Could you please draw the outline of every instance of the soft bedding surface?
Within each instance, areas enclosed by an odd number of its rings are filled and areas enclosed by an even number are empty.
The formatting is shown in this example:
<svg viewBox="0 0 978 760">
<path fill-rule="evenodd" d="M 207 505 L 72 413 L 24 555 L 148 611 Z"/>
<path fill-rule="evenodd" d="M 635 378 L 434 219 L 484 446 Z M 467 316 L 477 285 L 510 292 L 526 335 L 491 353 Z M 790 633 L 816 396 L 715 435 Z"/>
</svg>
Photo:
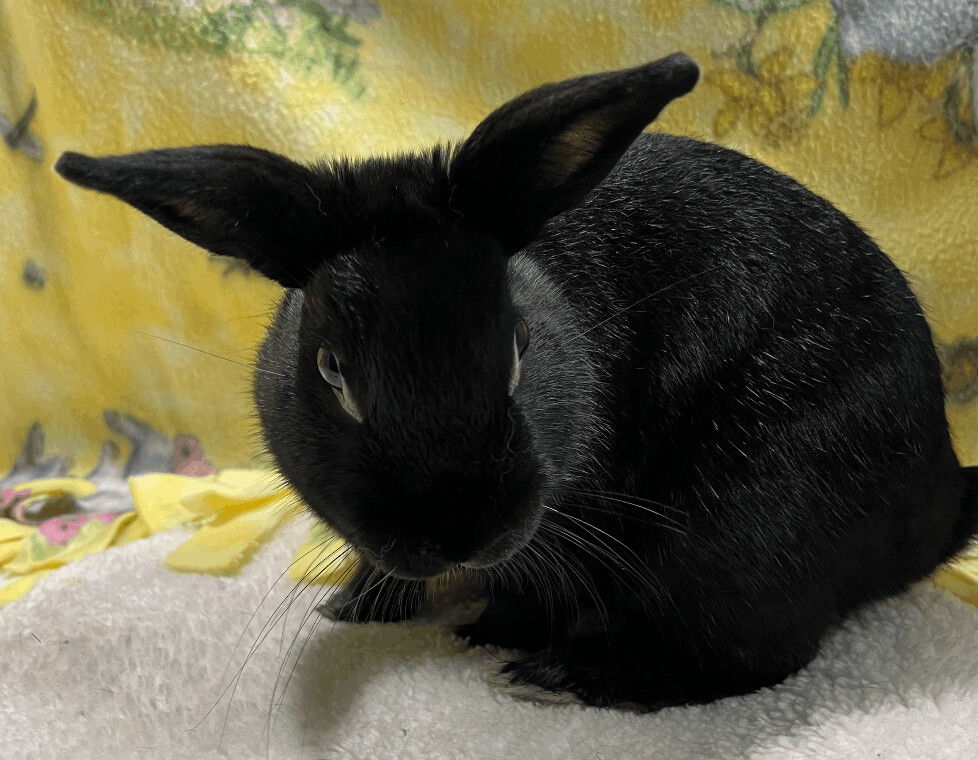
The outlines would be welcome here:
<svg viewBox="0 0 978 760">
<path fill-rule="evenodd" d="M 864 611 L 826 641 L 822 654 L 811 666 L 777 688 L 700 707 L 675 708 L 651 715 L 516 702 L 489 685 L 501 654 L 467 649 L 436 625 L 337 625 L 308 612 L 327 587 L 309 587 L 277 622 L 273 613 L 295 584 L 283 576 L 308 528 L 291 522 L 233 578 L 172 572 L 163 560 L 188 539 L 188 533 L 179 528 L 81 559 L 40 579 L 30 593 L 0 611 L 0 651 L 4 651 L 4 674 L 0 682 L 0 756 L 36 758 L 252 758 L 315 759 L 446 758 L 608 760 L 615 758 L 692 758 L 945 759 L 973 757 L 978 747 L 978 622 L 974 608 L 929 584 Z M 246 662 L 234 693 L 222 696 L 269 618 L 271 631 Z"/>
</svg>

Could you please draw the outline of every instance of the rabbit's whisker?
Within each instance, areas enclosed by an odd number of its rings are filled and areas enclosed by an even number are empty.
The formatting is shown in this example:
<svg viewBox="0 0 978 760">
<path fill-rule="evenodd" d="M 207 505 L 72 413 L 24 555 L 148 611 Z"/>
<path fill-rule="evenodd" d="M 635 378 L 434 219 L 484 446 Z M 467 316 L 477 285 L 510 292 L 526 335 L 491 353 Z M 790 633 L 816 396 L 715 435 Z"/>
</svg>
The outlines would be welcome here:
<svg viewBox="0 0 978 760">
<path fill-rule="evenodd" d="M 675 531 L 682 534 L 687 534 L 686 527 L 675 518 L 627 499 L 581 490 L 570 491 L 571 493 L 612 502 L 635 508 L 667 522 L 667 523 L 652 522 L 658 526 Z M 587 507 L 579 503 L 574 506 L 594 509 L 599 512 L 603 510 L 599 507 Z M 627 513 L 627 510 L 620 510 L 614 514 Z"/>
<path fill-rule="evenodd" d="M 270 741 L 277 716 L 272 716 L 280 681 L 285 667 L 302 631 L 306 626 L 308 621 L 322 602 L 335 591 L 336 586 L 331 586 L 313 594 L 312 602 L 308 605 L 291 643 L 281 662 L 272 691 L 269 704 L 269 710 L 265 728 L 266 746 Z M 279 696 L 279 706 L 284 698 L 288 686 L 305 650 L 310 642 L 323 617 L 317 616 L 307 632 L 301 645 L 294 659 Z M 308 582 L 307 586 L 312 586 L 321 574 L 331 566 L 328 565 L 321 570 Z M 340 580 L 345 581 L 348 574 L 354 572 L 353 566 L 345 569 L 344 573 Z M 345 551 L 339 556 L 343 558 L 352 547 L 347 546 Z"/>
<path fill-rule="evenodd" d="M 547 525 L 554 533 L 563 531 L 563 537 L 588 552 L 611 572 L 617 574 L 624 581 L 631 579 L 638 581 L 638 588 L 632 585 L 632 590 L 640 593 L 654 587 L 652 572 L 632 549 L 600 529 L 584 520 L 551 508 L 553 513 L 562 515 L 574 521 L 575 525 L 580 525 L 589 531 L 590 536 L 586 537 L 574 531 L 573 526 L 559 525 L 551 522 Z M 611 538 L 624 547 L 634 556 L 640 568 L 628 560 L 601 538 L 593 532 L 597 531 Z M 615 564 L 609 564 L 609 560 Z"/>
<path fill-rule="evenodd" d="M 580 599 L 574 592 L 573 583 L 575 579 L 581 588 L 586 591 L 594 603 L 595 610 L 603 621 L 607 622 L 609 618 L 607 609 L 596 588 L 593 580 L 581 561 L 571 552 L 563 552 L 558 554 L 555 548 L 544 543 L 541 534 L 541 544 L 545 545 L 564 572 L 566 586 L 568 597 L 574 600 L 578 618 L 582 613 Z M 595 556 L 599 562 L 608 567 L 604 560 L 593 553 L 584 541 L 579 537 L 552 523 L 545 522 L 541 525 L 552 535 L 561 540 L 567 540 Z M 575 578 L 569 577 L 571 572 Z"/>
<path fill-rule="evenodd" d="M 572 339 L 577 340 L 592 331 L 648 300 L 681 284 L 706 275 L 722 267 L 724 265 L 717 265 L 680 279 L 650 293 L 584 330 Z"/>
<path fill-rule="evenodd" d="M 222 742 L 237 688 L 244 671 L 251 659 L 281 620 L 286 617 L 292 605 L 311 585 L 327 569 L 335 562 L 342 560 L 350 550 L 349 546 L 338 547 L 322 558 L 322 552 L 328 544 L 323 542 L 316 560 L 307 570 L 300 581 L 289 591 L 272 612 L 258 633 L 244 660 L 232 679 L 229 699 L 221 734 Z"/>
<path fill-rule="evenodd" d="M 280 377 L 286 377 L 285 374 L 262 368 L 257 367 L 253 364 L 236 360 L 192 345 L 161 336 L 137 330 L 131 330 L 135 333 L 179 346 L 196 352 L 250 369 L 261 373 L 268 374 Z"/>
</svg>

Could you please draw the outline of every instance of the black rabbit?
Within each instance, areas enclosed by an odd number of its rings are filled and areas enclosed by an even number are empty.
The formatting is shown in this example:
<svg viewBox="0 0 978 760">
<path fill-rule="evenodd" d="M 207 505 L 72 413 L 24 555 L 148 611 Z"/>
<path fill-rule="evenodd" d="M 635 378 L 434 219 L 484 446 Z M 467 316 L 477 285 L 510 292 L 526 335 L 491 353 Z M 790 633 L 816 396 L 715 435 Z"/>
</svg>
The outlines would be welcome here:
<svg viewBox="0 0 978 760">
<path fill-rule="evenodd" d="M 313 508 L 355 546 L 365 564 L 343 600 L 399 598 L 401 612 L 435 575 L 463 567 L 491 590 L 491 603 L 465 636 L 526 651 L 502 671 L 512 685 L 574 694 L 589 704 L 654 707 L 711 700 L 777 683 L 811 660 L 827 630 L 858 606 L 903 590 L 962 548 L 978 522 L 978 475 L 959 466 L 949 439 L 938 363 L 924 316 L 901 273 L 853 221 L 794 181 L 736 152 L 694 140 L 640 132 L 669 101 L 692 90 L 699 73 L 691 59 L 679 54 L 636 68 L 587 76 L 530 91 L 492 113 L 461 146 L 414 155 L 304 167 L 267 151 L 237 146 L 192 147 L 97 159 L 65 153 L 56 168 L 73 182 L 113 194 L 214 253 L 241 258 L 288 289 L 260 352 L 255 394 L 266 440 L 282 471 Z M 389 604 L 333 604 L 337 617 L 374 608 L 374 617 L 396 617 Z"/>
</svg>

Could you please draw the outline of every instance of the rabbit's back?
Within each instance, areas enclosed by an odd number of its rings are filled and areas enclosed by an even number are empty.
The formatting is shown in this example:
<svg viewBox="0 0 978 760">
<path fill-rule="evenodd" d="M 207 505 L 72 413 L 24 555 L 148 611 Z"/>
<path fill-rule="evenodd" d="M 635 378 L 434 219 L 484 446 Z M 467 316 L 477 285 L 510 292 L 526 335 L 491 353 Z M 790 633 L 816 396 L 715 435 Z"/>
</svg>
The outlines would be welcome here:
<svg viewBox="0 0 978 760">
<path fill-rule="evenodd" d="M 803 314 L 811 328 L 832 330 L 836 324 L 858 322 L 905 339 L 896 342 L 932 355 L 929 332 L 920 307 L 899 270 L 865 233 L 839 210 L 792 179 L 751 158 L 713 144 L 661 134 L 641 135 L 610 176 L 579 205 L 552 220 L 529 253 L 565 285 L 565 292 L 595 317 L 608 316 L 643 298 L 649 298 L 621 314 L 629 327 L 641 331 L 650 327 L 673 329 L 695 314 L 723 317 L 709 324 L 718 349 L 743 346 L 767 326 L 784 328 L 784 319 Z"/>
<path fill-rule="evenodd" d="M 641 136 L 612 173 L 580 206 L 554 219 L 527 253 L 556 280 L 580 316 L 571 329 L 586 337 L 590 355 L 605 375 L 608 419 L 616 437 L 603 464 L 614 486 L 680 510 L 687 522 L 685 537 L 662 531 L 649 557 L 693 599 L 738 598 L 735 579 L 741 578 L 745 603 L 756 604 L 758 589 L 768 588 L 780 606 L 771 615 L 788 615 L 806 583 L 823 590 L 824 621 L 867 600 L 895 592 L 928 572 L 961 543 L 962 476 L 948 436 L 939 366 L 923 311 L 897 268 L 857 226 L 834 207 L 789 178 L 741 154 L 693 140 L 656 134 Z"/>
</svg>

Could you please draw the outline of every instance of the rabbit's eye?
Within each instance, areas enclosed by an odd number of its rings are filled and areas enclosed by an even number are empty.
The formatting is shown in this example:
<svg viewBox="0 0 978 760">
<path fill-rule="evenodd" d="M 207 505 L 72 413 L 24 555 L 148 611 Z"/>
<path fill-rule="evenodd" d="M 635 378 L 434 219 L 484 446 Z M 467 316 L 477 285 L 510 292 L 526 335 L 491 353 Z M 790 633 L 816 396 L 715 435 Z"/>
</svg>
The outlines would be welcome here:
<svg viewBox="0 0 978 760">
<path fill-rule="evenodd" d="M 341 391 L 343 390 L 343 380 L 339 362 L 334 352 L 324 347 L 320 347 L 317 354 L 317 363 L 319 371 L 324 380 L 334 388 Z"/>
<path fill-rule="evenodd" d="M 357 421 L 362 422 L 363 416 L 355 400 L 351 395 L 342 374 L 340 363 L 334 352 L 325 347 L 320 347 L 317 353 L 317 366 L 322 377 L 331 387 L 344 411 Z"/>
<path fill-rule="evenodd" d="M 513 363 L 509 383 L 509 394 L 513 394 L 519 382 L 521 359 L 529 345 L 530 340 L 529 329 L 525 321 L 519 320 L 514 330 L 513 349 Z"/>
<path fill-rule="evenodd" d="M 522 358 L 530 343 L 530 335 L 528 326 L 524 320 L 518 320 L 514 334 L 517 353 L 518 357 Z"/>
</svg>

